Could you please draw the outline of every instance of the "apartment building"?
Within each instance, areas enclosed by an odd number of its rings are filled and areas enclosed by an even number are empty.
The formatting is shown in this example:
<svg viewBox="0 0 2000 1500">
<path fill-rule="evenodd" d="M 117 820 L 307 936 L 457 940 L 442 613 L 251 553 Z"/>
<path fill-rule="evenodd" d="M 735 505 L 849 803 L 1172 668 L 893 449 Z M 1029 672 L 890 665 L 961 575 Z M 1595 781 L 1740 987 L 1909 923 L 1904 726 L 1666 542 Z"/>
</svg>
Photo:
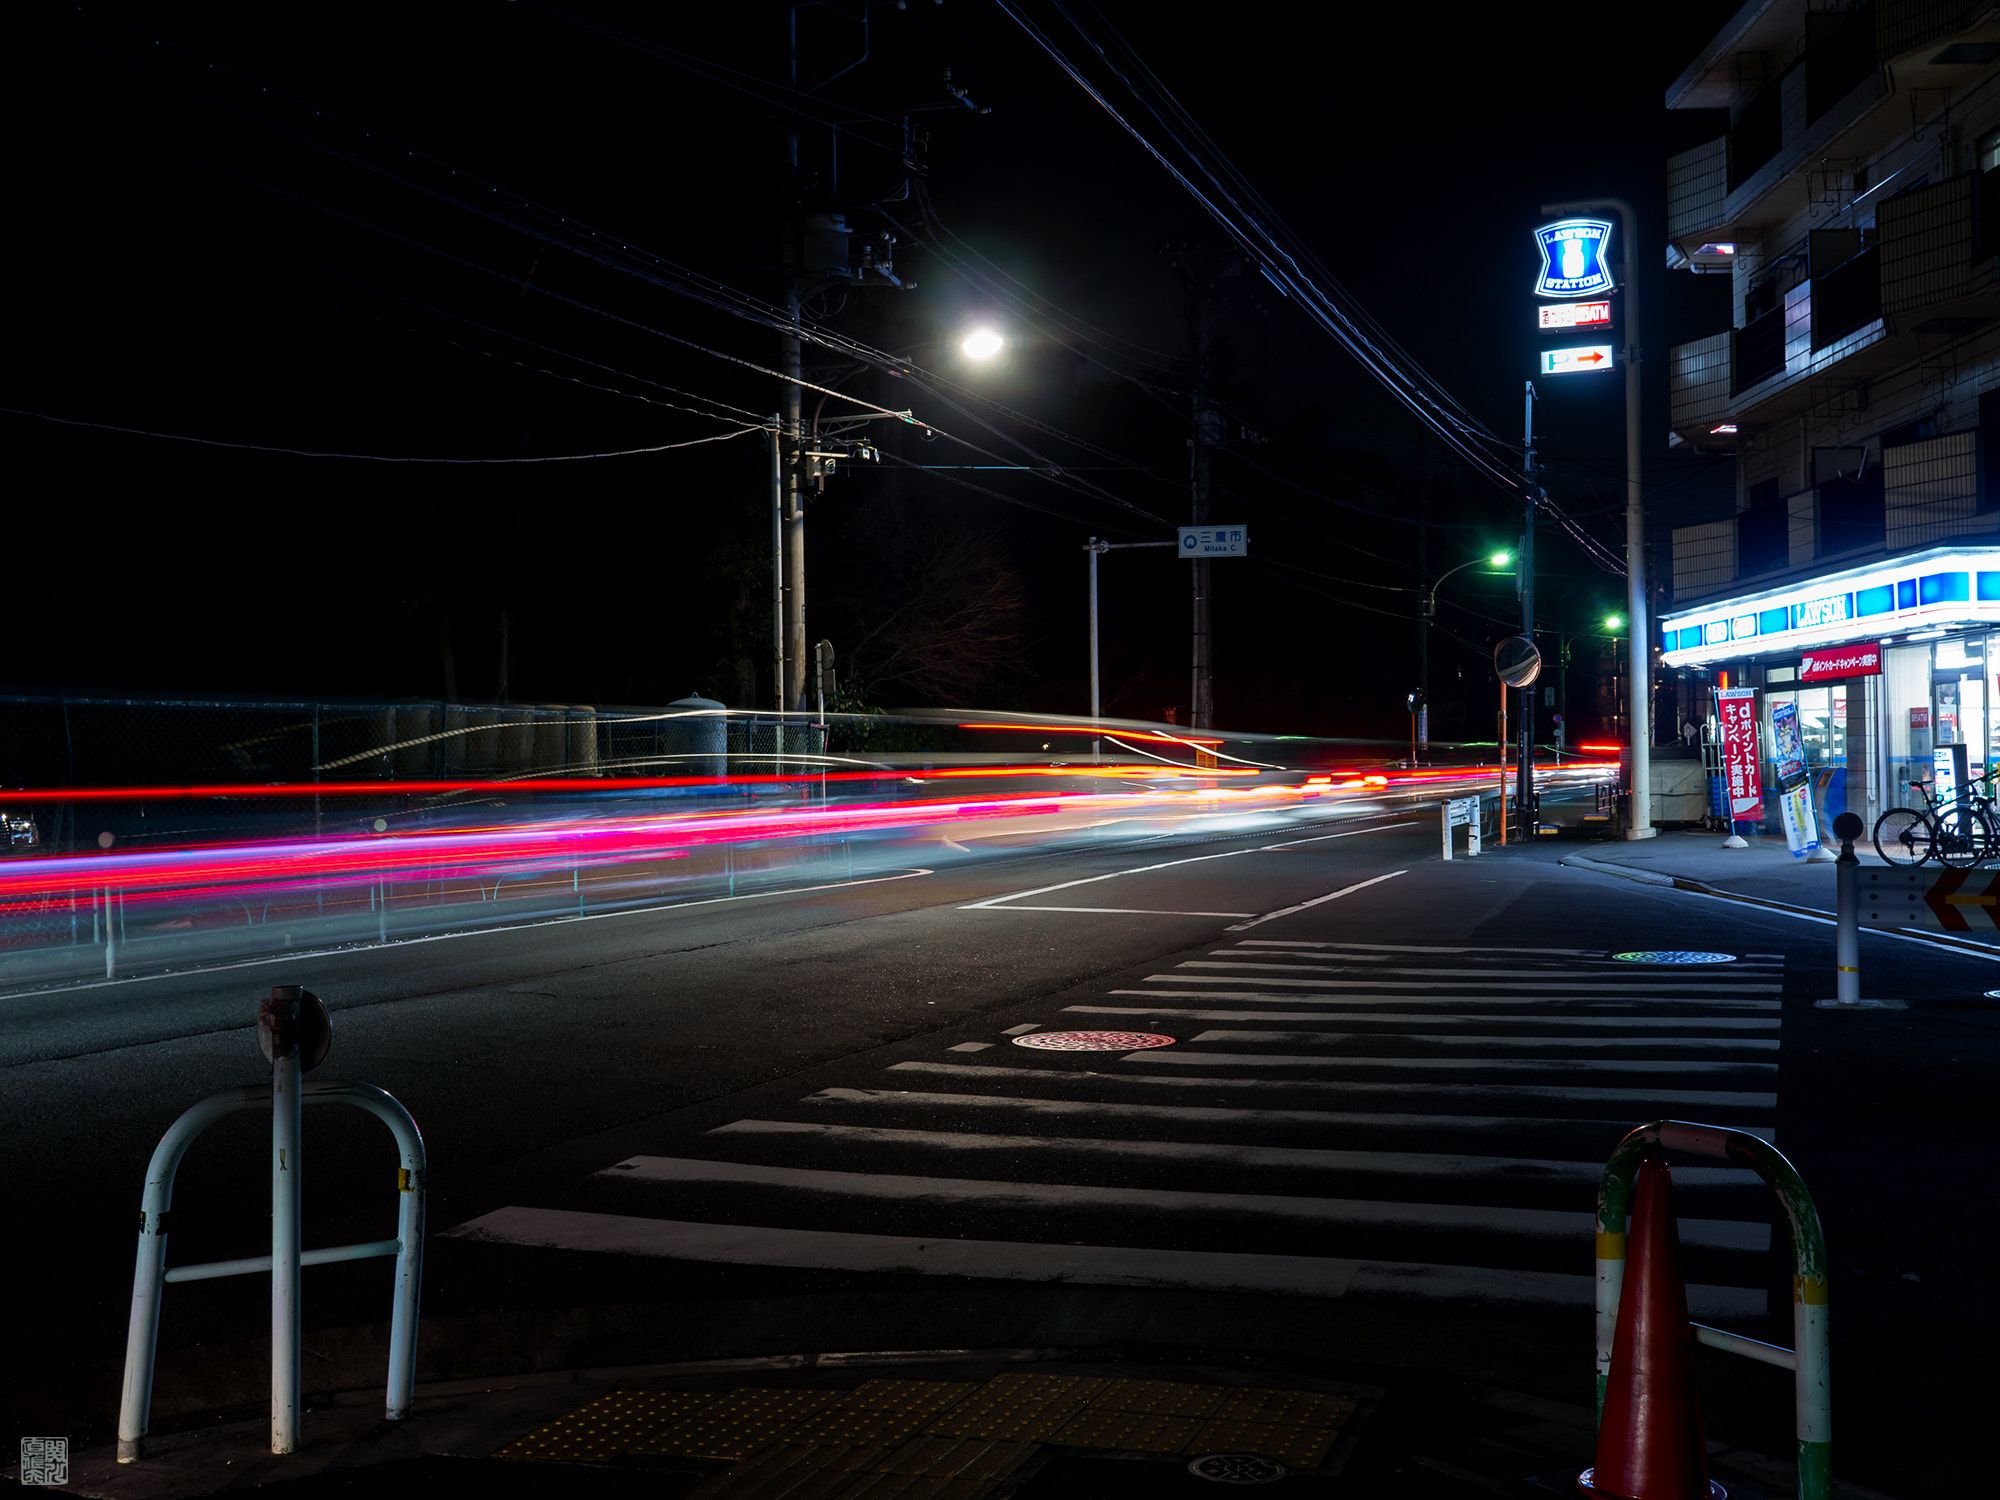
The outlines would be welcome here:
<svg viewBox="0 0 2000 1500">
<path fill-rule="evenodd" d="M 1772 707 L 1791 702 L 1828 814 L 1849 808 L 1867 817 L 1903 800 L 1897 782 L 1929 771 L 1935 746 L 1963 743 L 1977 772 L 2000 735 L 2000 335 L 2000 7 L 1961 0 L 1748 0 L 1668 91 L 1669 109 L 1728 110 L 1728 131 L 1668 162 L 1668 263 L 1671 271 L 1732 277 L 1734 326 L 1670 350 L 1670 443 L 1735 457 L 1736 514 L 1673 532 L 1670 605 L 1657 620 L 1662 665 L 1695 670 L 1711 684 L 1757 687 L 1768 761 Z"/>
</svg>

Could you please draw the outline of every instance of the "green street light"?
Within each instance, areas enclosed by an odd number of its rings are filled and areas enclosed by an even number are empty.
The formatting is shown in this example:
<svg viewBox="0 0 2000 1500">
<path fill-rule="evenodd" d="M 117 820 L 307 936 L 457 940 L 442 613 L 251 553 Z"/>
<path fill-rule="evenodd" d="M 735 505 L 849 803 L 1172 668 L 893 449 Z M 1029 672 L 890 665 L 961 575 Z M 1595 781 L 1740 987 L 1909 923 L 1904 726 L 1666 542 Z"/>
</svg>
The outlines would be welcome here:
<svg viewBox="0 0 2000 1500">
<path fill-rule="evenodd" d="M 1606 617 L 1604 623 L 1607 628 L 1615 630 L 1622 628 L 1625 623 L 1624 616 L 1615 614 Z"/>
<path fill-rule="evenodd" d="M 1505 551 L 1494 553 L 1490 560 L 1493 566 L 1505 566 L 1512 562 L 1512 553 Z"/>
</svg>

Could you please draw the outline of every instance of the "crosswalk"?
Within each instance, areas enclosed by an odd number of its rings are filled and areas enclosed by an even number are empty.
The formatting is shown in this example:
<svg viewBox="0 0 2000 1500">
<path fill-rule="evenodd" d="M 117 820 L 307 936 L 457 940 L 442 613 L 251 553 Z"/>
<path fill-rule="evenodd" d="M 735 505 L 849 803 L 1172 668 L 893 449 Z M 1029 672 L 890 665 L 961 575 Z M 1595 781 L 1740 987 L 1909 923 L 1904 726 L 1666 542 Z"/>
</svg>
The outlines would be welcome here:
<svg viewBox="0 0 2000 1500">
<path fill-rule="evenodd" d="M 561 1195 L 565 1207 L 505 1206 L 446 1232 L 464 1240 L 733 1265 L 1541 1308 L 1590 1307 L 1595 1188 L 1609 1151 L 1631 1126 L 1662 1116 L 1695 1119 L 1774 1137 L 1781 1044 L 1782 960 L 1771 953 L 1700 966 L 1631 961 L 1593 950 L 1263 940 L 1236 940 L 1026 1025 L 901 1061 L 675 1143 L 676 1153 L 609 1162 Z M 1674 1170 L 1693 1316 L 1752 1319 L 1765 1313 L 1772 1233 L 1769 1194 L 1752 1171 L 1703 1164 Z M 1170 1036 L 1173 1043 L 1099 1051 L 1044 1047 L 1052 1032 Z"/>
</svg>

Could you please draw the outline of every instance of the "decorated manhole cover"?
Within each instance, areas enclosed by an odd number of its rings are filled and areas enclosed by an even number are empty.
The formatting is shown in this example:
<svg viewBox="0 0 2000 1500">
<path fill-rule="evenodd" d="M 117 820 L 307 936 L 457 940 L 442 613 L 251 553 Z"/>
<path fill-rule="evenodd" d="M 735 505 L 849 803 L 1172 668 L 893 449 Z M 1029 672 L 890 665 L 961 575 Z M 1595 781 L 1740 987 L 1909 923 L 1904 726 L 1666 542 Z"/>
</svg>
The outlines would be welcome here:
<svg viewBox="0 0 2000 1500">
<path fill-rule="evenodd" d="M 1271 1483 L 1286 1476 L 1289 1471 L 1283 1463 L 1258 1454 L 1207 1454 L 1188 1463 L 1188 1471 L 1198 1477 L 1218 1483 L 1246 1485 Z"/>
<path fill-rule="evenodd" d="M 1735 955 L 1724 953 L 1695 950 L 1648 950 L 1618 953 L 1613 956 L 1616 961 L 1638 963 L 1695 965 L 1735 962 Z"/>
<path fill-rule="evenodd" d="M 1023 1035 L 1012 1038 L 1016 1045 L 1046 1050 L 1107 1051 L 1128 1051 L 1173 1045 L 1174 1037 L 1158 1034 L 1110 1031 L 1050 1031 Z"/>
</svg>

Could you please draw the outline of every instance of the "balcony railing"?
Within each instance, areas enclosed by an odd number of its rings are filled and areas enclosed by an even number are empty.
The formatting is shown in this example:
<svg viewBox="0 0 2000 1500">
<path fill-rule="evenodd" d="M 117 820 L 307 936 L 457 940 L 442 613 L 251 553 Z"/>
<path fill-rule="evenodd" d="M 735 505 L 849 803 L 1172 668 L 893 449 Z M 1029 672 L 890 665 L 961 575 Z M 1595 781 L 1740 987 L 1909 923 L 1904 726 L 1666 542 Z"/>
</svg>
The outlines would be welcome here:
<svg viewBox="0 0 2000 1500">
<path fill-rule="evenodd" d="M 1811 347 L 1816 352 L 1883 316 L 1881 257 L 1878 247 L 1869 247 L 1829 270 L 1814 275 L 1812 287 Z"/>
<path fill-rule="evenodd" d="M 1786 310 L 1781 304 L 1753 318 L 1735 334 L 1733 394 L 1749 388 L 1783 371 L 1786 365 Z"/>
</svg>

